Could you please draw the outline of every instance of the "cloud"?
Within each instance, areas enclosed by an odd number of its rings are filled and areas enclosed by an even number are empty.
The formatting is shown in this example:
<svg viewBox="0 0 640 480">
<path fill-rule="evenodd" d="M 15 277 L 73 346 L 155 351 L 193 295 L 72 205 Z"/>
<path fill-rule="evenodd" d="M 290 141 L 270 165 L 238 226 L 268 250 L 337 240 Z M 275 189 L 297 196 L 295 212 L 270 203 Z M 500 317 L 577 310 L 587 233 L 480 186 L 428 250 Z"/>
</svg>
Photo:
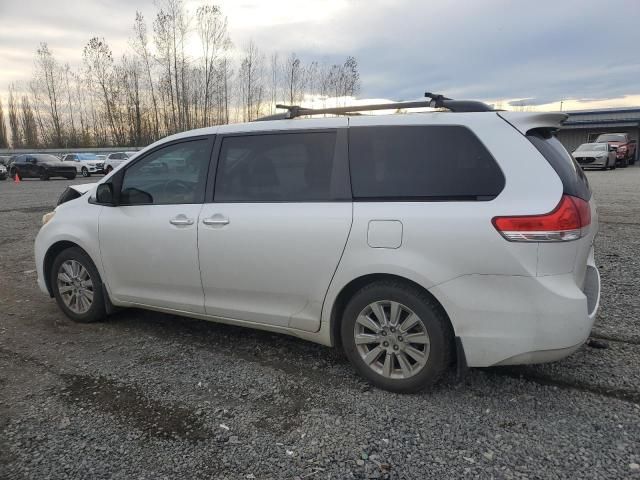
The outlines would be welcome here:
<svg viewBox="0 0 640 480">
<path fill-rule="evenodd" d="M 640 93 L 640 58 L 635 51 L 640 42 L 640 30 L 636 25 L 640 12 L 640 2 L 620 0 L 580 0 L 524 2 L 505 0 L 429 2 L 422 0 L 283 0 L 267 2 L 256 0 L 220 0 L 220 5 L 229 18 L 230 33 L 235 46 L 240 49 L 253 39 L 265 53 L 294 51 L 303 58 L 341 63 L 347 55 L 354 55 L 359 63 L 362 82 L 362 97 L 409 99 L 421 97 L 425 90 L 446 94 L 454 98 L 469 98 L 490 101 L 526 99 L 528 105 L 546 104 L 565 100 L 616 98 Z M 124 53 L 136 9 L 142 10 L 150 25 L 155 9 L 152 0 L 110 0 L 75 2 L 55 2 L 39 0 L 1 2 L 0 58 L 5 62 L 4 52 L 13 52 L 5 68 L 13 73 L 0 76 L 0 90 L 22 74 L 27 78 L 32 66 L 33 53 L 40 41 L 47 41 L 55 53 L 62 52 L 72 64 L 80 63 L 82 48 L 92 35 L 105 36 L 116 54 Z M 193 11 L 200 2 L 188 0 L 186 5 Z"/>
</svg>

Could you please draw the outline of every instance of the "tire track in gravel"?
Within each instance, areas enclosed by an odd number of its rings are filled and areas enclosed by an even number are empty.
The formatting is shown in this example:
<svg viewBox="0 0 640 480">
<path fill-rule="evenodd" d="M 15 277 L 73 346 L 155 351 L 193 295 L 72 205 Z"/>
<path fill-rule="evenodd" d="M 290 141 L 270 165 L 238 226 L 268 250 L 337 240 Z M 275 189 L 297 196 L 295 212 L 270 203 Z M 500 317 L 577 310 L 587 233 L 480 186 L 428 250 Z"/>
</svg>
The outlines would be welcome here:
<svg viewBox="0 0 640 480">
<path fill-rule="evenodd" d="M 557 387 L 564 390 L 573 390 L 593 394 L 640 405 L 640 392 L 628 389 L 618 388 L 610 388 L 603 386 L 591 384 L 578 380 L 570 380 L 552 376 L 535 371 L 527 367 L 490 367 L 484 370 L 491 375 L 500 376 L 529 381 L 540 385 Z"/>
</svg>

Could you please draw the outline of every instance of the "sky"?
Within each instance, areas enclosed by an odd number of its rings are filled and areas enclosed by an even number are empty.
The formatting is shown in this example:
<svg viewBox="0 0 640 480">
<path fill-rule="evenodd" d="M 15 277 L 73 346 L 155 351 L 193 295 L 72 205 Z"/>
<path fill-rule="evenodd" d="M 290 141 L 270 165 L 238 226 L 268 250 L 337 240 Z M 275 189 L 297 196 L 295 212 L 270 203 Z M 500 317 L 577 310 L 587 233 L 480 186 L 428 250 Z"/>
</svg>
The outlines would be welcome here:
<svg viewBox="0 0 640 480">
<path fill-rule="evenodd" d="M 640 0 L 447 0 L 214 0 L 228 17 L 230 36 L 237 49 L 254 40 L 262 51 L 296 52 L 300 58 L 336 62 L 351 54 L 358 59 L 362 81 L 361 98 L 406 100 L 420 98 L 426 90 L 441 93 L 454 98 L 483 100 L 507 108 L 522 105 L 537 109 L 559 110 L 561 100 L 564 110 L 628 106 L 640 106 Z M 83 47 L 92 36 L 104 36 L 118 57 L 127 48 L 136 9 L 140 10 L 150 23 L 156 9 L 153 0 L 0 0 L 0 92 L 5 93 L 10 83 L 25 84 L 29 79 L 38 42 L 46 42 L 59 60 L 74 66 L 80 65 Z M 187 8 L 194 10 L 202 1 L 186 0 Z"/>
</svg>

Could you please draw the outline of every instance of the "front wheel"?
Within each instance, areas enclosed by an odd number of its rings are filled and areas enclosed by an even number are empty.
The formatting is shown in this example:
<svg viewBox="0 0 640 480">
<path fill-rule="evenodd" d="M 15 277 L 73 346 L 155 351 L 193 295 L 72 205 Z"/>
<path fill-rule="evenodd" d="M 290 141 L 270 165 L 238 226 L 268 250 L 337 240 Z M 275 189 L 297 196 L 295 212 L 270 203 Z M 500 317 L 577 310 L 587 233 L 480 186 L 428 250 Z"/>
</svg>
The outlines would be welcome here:
<svg viewBox="0 0 640 480">
<path fill-rule="evenodd" d="M 48 181 L 50 178 L 47 172 L 43 171 L 42 173 L 41 171 L 39 178 L 43 181 Z"/>
<path fill-rule="evenodd" d="M 621 160 L 620 165 L 621 168 L 627 168 L 628 164 L 628 161 L 626 157 Z"/>
<path fill-rule="evenodd" d="M 106 169 L 106 174 L 112 173 L 110 172 L 113 171 L 113 167 L 109 165 Z"/>
<path fill-rule="evenodd" d="M 441 308 L 427 293 L 413 286 L 395 281 L 380 281 L 365 286 L 352 297 L 345 309 L 341 326 L 341 337 L 344 351 L 357 372 L 377 387 L 396 392 L 416 392 L 434 384 L 440 379 L 450 364 L 453 340 L 448 320 Z"/>
<path fill-rule="evenodd" d="M 83 167 L 81 171 L 83 177 L 90 177 L 90 174 L 87 168 L 85 167 Z"/>
<path fill-rule="evenodd" d="M 105 318 L 106 312 L 101 279 L 96 267 L 87 254 L 81 249 L 77 247 L 72 247 L 61 252 L 55 259 L 52 267 L 50 280 L 56 302 L 63 312 L 73 321 L 85 323 L 94 322 Z"/>
</svg>

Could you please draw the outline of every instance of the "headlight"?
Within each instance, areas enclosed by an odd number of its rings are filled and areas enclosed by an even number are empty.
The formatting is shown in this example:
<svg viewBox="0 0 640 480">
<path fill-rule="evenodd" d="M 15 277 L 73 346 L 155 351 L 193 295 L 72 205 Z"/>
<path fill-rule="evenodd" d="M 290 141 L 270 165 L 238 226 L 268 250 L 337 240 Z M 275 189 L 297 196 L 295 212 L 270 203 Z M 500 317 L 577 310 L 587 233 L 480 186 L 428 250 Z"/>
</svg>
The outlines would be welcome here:
<svg viewBox="0 0 640 480">
<path fill-rule="evenodd" d="M 43 226 L 47 224 L 54 216 L 55 215 L 55 211 L 51 211 L 53 212 L 49 212 L 42 216 L 42 224 Z"/>
</svg>

